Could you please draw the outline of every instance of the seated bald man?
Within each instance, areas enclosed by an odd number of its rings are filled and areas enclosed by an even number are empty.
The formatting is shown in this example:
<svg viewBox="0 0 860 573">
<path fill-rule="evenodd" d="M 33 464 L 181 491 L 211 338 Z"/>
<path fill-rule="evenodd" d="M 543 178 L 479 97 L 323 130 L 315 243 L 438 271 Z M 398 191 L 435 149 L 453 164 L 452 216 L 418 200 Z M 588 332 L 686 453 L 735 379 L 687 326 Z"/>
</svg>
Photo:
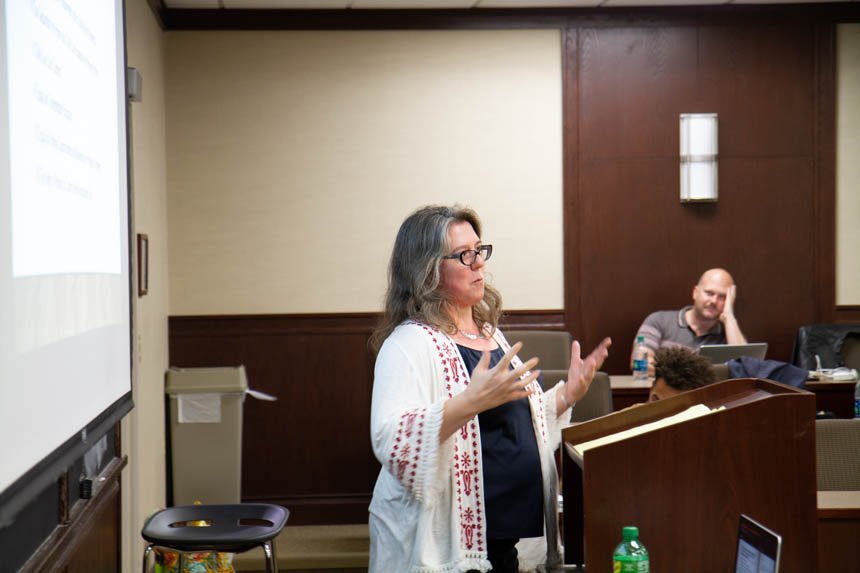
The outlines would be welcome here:
<svg viewBox="0 0 860 573">
<path fill-rule="evenodd" d="M 649 315 L 639 328 L 637 335 L 643 335 L 648 354 L 649 376 L 654 374 L 653 366 L 654 354 L 658 349 L 668 347 L 685 347 L 697 350 L 702 344 L 746 344 L 747 340 L 742 333 L 734 313 L 734 305 L 737 293 L 737 289 L 731 274 L 724 269 L 714 268 L 704 272 L 692 292 L 693 304 L 678 310 L 657 311 Z M 631 371 L 633 364 L 633 357 L 631 352 Z M 633 348 L 635 351 L 635 336 Z"/>
<path fill-rule="evenodd" d="M 711 362 L 706 358 L 685 347 L 663 347 L 655 353 L 654 361 L 655 377 L 649 395 L 649 402 L 665 399 L 684 391 L 695 389 L 716 381 L 716 377 Z"/>
</svg>

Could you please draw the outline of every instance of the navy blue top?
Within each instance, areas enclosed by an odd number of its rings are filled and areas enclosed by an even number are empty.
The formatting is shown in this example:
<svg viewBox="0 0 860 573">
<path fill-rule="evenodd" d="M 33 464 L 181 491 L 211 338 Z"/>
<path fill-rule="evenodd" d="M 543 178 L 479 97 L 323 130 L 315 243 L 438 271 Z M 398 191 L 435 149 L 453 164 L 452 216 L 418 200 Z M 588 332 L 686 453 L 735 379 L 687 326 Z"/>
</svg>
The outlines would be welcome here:
<svg viewBox="0 0 860 573">
<path fill-rule="evenodd" d="M 539 453 L 533 428 L 528 398 L 516 400 L 478 414 L 481 438 L 485 505 L 488 539 L 511 539 L 543 536 L 543 492 Z M 482 351 L 457 345 L 470 375 L 481 358 Z M 490 367 L 494 366 L 505 355 L 501 348 L 491 351 Z"/>
</svg>

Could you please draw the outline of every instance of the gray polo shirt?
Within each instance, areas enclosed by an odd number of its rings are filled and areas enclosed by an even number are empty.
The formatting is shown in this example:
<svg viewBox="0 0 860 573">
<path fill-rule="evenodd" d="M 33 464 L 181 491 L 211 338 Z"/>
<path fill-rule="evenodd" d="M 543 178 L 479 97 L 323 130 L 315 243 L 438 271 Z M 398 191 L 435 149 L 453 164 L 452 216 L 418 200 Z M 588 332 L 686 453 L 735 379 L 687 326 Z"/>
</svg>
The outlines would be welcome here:
<svg viewBox="0 0 860 573">
<path fill-rule="evenodd" d="M 686 321 L 685 314 L 693 306 L 687 306 L 678 311 L 658 311 L 651 314 L 647 317 L 640 327 L 637 334 L 645 336 L 645 346 L 654 351 L 662 347 L 681 346 L 697 349 L 704 344 L 725 344 L 726 340 L 722 323 L 718 320 L 711 330 L 698 337 Z"/>
</svg>

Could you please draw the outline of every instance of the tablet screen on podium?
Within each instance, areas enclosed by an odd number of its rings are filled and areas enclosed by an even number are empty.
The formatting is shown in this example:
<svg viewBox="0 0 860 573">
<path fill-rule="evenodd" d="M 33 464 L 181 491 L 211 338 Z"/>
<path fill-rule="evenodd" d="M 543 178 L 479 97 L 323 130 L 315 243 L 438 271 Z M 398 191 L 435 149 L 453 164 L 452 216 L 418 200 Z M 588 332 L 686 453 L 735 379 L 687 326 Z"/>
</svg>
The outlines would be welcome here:
<svg viewBox="0 0 860 573">
<path fill-rule="evenodd" d="M 779 569 L 781 546 L 782 540 L 781 536 L 748 516 L 741 514 L 739 519 L 738 540 L 734 573 L 778 573 Z"/>
</svg>

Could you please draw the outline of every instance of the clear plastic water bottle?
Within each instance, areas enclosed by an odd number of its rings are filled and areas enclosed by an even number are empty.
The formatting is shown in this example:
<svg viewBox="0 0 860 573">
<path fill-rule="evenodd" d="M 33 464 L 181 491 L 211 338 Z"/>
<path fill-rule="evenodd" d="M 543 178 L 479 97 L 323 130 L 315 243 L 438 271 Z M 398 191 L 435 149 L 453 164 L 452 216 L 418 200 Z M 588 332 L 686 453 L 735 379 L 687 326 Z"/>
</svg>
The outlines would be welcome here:
<svg viewBox="0 0 860 573">
<path fill-rule="evenodd" d="M 860 418 L 860 379 L 855 385 L 854 400 L 854 418 Z"/>
<path fill-rule="evenodd" d="M 648 353 L 647 348 L 644 343 L 644 335 L 637 335 L 633 358 L 633 380 L 648 380 Z"/>
<path fill-rule="evenodd" d="M 649 558 L 647 550 L 638 538 L 638 527 L 632 526 L 625 526 L 622 531 L 623 541 L 616 547 L 613 557 L 613 573 L 649 573 Z"/>
</svg>

